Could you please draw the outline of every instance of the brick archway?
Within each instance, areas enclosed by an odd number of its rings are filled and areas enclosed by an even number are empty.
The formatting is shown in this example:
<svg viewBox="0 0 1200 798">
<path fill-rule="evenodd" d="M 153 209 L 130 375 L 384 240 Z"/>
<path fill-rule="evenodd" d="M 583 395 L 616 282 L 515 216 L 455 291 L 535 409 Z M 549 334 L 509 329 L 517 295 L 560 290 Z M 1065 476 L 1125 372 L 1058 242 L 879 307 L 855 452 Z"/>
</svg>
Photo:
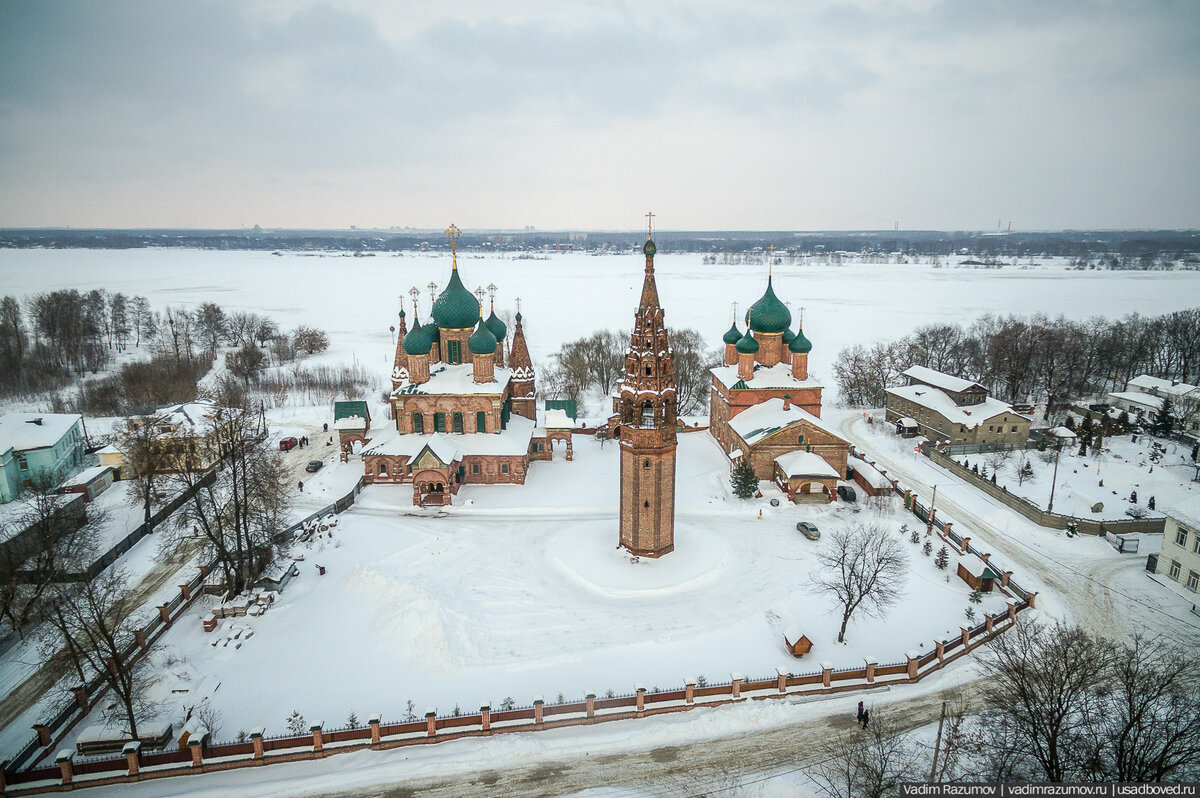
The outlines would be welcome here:
<svg viewBox="0 0 1200 798">
<path fill-rule="evenodd" d="M 547 434 L 548 444 L 552 453 L 554 441 L 559 441 L 564 442 L 566 446 L 566 461 L 573 461 L 572 431 L 565 429 L 548 429 Z"/>
<path fill-rule="evenodd" d="M 451 504 L 451 498 L 454 491 L 454 485 L 448 473 L 441 469 L 425 469 L 413 474 L 414 497 L 413 502 L 415 506 L 445 506 Z"/>
</svg>

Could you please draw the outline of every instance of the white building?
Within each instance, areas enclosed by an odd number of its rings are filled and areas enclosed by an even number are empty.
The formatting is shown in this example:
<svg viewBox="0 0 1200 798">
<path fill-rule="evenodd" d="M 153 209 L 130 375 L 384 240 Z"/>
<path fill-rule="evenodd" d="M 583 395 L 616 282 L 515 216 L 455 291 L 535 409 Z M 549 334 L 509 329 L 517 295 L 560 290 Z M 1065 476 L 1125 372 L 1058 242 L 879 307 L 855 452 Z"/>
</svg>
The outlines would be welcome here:
<svg viewBox="0 0 1200 798">
<path fill-rule="evenodd" d="M 1200 592 L 1200 496 L 1178 505 L 1167 512 L 1161 551 L 1158 556 L 1156 571 L 1179 583 L 1192 592 Z"/>
<path fill-rule="evenodd" d="M 1141 374 L 1127 382 L 1125 391 L 1108 393 L 1108 404 L 1131 415 L 1150 418 L 1161 410 L 1164 400 L 1171 400 L 1172 414 L 1178 419 L 1184 431 L 1200 431 L 1200 387 L 1176 380 L 1168 380 Z"/>
</svg>

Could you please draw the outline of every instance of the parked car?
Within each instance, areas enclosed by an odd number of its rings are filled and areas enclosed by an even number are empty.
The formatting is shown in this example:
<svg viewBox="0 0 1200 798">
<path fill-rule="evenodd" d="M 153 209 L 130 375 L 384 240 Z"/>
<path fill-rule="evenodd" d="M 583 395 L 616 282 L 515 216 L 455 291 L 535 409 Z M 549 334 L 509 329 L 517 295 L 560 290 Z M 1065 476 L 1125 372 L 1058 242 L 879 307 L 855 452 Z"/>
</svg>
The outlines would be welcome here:
<svg viewBox="0 0 1200 798">
<path fill-rule="evenodd" d="M 811 540 L 820 540 L 820 533 L 816 525 L 809 522 L 798 522 L 795 528 L 807 538 Z"/>
<path fill-rule="evenodd" d="M 306 472 L 313 473 L 319 471 L 323 466 L 323 462 L 319 460 L 313 460 L 308 463 L 306 467 Z"/>
<path fill-rule="evenodd" d="M 837 488 L 837 495 L 843 500 L 849 502 L 855 502 L 857 498 L 854 488 L 848 485 L 842 485 Z"/>
<path fill-rule="evenodd" d="M 1088 406 L 1091 411 L 1100 413 L 1107 412 L 1110 408 L 1109 404 L 1103 403 L 1093 403 Z"/>
<path fill-rule="evenodd" d="M 285 437 L 280 440 L 279 447 L 281 451 L 289 451 L 297 446 L 299 442 L 296 437 Z"/>
</svg>

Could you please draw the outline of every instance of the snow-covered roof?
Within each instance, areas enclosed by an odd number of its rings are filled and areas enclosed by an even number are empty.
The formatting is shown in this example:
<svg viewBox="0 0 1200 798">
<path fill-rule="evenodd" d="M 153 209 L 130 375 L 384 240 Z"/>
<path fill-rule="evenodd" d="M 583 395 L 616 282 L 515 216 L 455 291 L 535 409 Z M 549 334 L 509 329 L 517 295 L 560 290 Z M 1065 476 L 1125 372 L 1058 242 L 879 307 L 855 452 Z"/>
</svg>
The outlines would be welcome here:
<svg viewBox="0 0 1200 798">
<path fill-rule="evenodd" d="M 1147 409 L 1156 411 L 1161 409 L 1164 399 L 1165 398 L 1148 393 L 1136 391 L 1128 391 L 1124 392 L 1111 392 L 1107 395 L 1110 403 L 1122 402 L 1129 404 L 1136 405 Z"/>
<path fill-rule="evenodd" d="M 401 383 L 392 395 L 414 394 L 437 395 L 502 395 L 510 379 L 511 373 L 508 369 L 499 367 L 494 368 L 494 381 L 489 383 L 475 383 L 473 365 L 467 363 L 458 365 L 444 364 L 431 364 L 430 379 L 423 383 L 416 385 L 407 380 Z"/>
<path fill-rule="evenodd" d="M 1186 525 L 1196 531 L 1200 531 L 1200 497 L 1195 497 L 1177 505 L 1166 513 L 1167 515 Z"/>
<path fill-rule="evenodd" d="M 988 420 L 1005 413 L 1024 418 L 1015 412 L 1010 405 L 990 397 L 977 405 L 959 406 L 942 390 L 922 384 L 887 389 L 887 393 L 906 399 L 936 412 L 952 423 L 971 428 L 978 427 Z"/>
<path fill-rule="evenodd" d="M 968 573 L 973 576 L 979 578 L 999 578 L 999 574 L 986 563 L 977 555 L 969 554 L 960 558 L 959 562 Z"/>
<path fill-rule="evenodd" d="M 800 422 L 805 422 L 841 440 L 841 435 L 815 415 L 794 404 L 788 409 L 784 410 L 784 400 L 780 398 L 772 398 L 747 408 L 730 420 L 729 425 L 747 444 L 752 446 L 758 441 L 781 430 L 786 426 Z"/>
<path fill-rule="evenodd" d="M 575 424 L 565 410 L 555 408 L 545 410 L 545 420 L 544 427 L 548 429 L 569 429 L 574 428 Z"/>
<path fill-rule="evenodd" d="M 1073 431 L 1064 426 L 1058 426 L 1047 431 L 1049 435 L 1062 439 L 1074 439 L 1078 437 Z"/>
<path fill-rule="evenodd" d="M 99 465 L 82 470 L 64 483 L 62 487 L 68 487 L 80 485 L 85 486 L 106 472 L 113 470 L 113 466 Z"/>
<path fill-rule="evenodd" d="M 878 470 L 866 462 L 855 457 L 850 457 L 847 461 L 848 467 L 853 471 L 858 474 L 873 488 L 879 489 L 892 487 L 892 482 Z"/>
<path fill-rule="evenodd" d="M 77 414 L 26 413 L 14 412 L 0 416 L 0 453 L 13 449 L 19 451 L 38 449 L 53 446 L 67 434 L 73 426 L 81 420 L 82 416 Z"/>
<path fill-rule="evenodd" d="M 427 440 L 426 445 L 435 456 L 442 462 L 448 464 L 462 459 L 463 454 L 460 448 L 450 441 L 440 433 L 434 432 Z"/>
<path fill-rule="evenodd" d="M 792 376 L 791 365 L 779 363 L 773 366 L 756 365 L 751 379 L 744 382 L 739 379 L 737 366 L 721 366 L 713 368 L 711 372 L 724 387 L 731 388 L 742 382 L 745 388 L 765 389 L 798 388 L 820 388 L 822 384 L 810 375 L 808 379 L 800 380 Z"/>
<path fill-rule="evenodd" d="M 912 366 L 901 374 L 912 379 L 938 388 L 946 391 L 957 392 L 962 392 L 974 387 L 983 388 L 977 383 L 950 375 L 922 366 Z"/>
<path fill-rule="evenodd" d="M 344 429 L 349 430 L 356 430 L 365 429 L 367 425 L 365 417 L 355 415 L 351 415 L 336 419 L 334 423 L 334 428 L 340 430 Z"/>
<path fill-rule="evenodd" d="M 507 428 L 497 433 L 433 433 L 441 440 L 460 452 L 460 456 L 521 455 L 528 453 L 530 441 L 536 429 L 533 421 L 520 416 L 512 415 L 509 420 Z M 433 436 L 413 433 L 401 434 L 391 425 L 374 437 L 362 452 L 363 455 L 379 455 L 415 457 L 426 445 Z M 433 451 L 444 462 L 448 462 L 438 450 Z"/>
<path fill-rule="evenodd" d="M 1187 383 L 1158 378 L 1148 375 L 1141 375 L 1128 381 L 1127 387 L 1137 389 L 1143 392 L 1157 391 L 1159 395 L 1171 397 L 1175 399 L 1185 396 L 1197 390 L 1196 386 Z"/>
<path fill-rule="evenodd" d="M 216 409 L 216 404 L 210 399 L 198 399 L 193 401 L 169 406 L 159 409 L 154 415 L 154 422 L 158 424 L 169 424 L 177 430 L 202 434 L 205 420 L 211 416 Z"/>
<path fill-rule="evenodd" d="M 902 426 L 909 427 L 917 427 L 919 426 L 918 422 L 914 419 L 910 417 L 905 416 L 898 419 L 898 423 Z"/>
<path fill-rule="evenodd" d="M 819 455 L 812 452 L 798 450 L 781 455 L 774 460 L 788 477 L 795 477 L 810 476 L 840 478 L 840 474 Z"/>
<path fill-rule="evenodd" d="M 106 454 L 121 454 L 122 452 L 115 443 L 111 443 L 96 451 L 97 455 Z"/>
</svg>

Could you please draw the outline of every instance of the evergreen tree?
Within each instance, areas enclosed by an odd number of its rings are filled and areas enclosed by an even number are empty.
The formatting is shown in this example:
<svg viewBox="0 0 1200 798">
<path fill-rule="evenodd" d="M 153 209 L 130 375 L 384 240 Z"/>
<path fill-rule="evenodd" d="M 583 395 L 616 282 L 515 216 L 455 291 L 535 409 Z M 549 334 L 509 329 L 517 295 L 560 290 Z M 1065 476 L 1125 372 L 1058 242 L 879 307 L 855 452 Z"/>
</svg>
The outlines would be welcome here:
<svg viewBox="0 0 1200 798">
<path fill-rule="evenodd" d="M 1170 399 L 1164 398 L 1161 406 L 1154 416 L 1150 426 L 1150 431 L 1156 435 L 1166 435 L 1171 433 L 1174 425 L 1173 408 Z"/>
<path fill-rule="evenodd" d="M 930 539 L 926 539 L 922 548 L 922 553 L 926 556 L 930 556 L 932 552 L 932 544 Z"/>
<path fill-rule="evenodd" d="M 735 467 L 731 476 L 731 485 L 735 496 L 741 499 L 751 499 L 758 490 L 758 481 L 751 464 L 747 458 L 743 458 Z"/>
<path fill-rule="evenodd" d="M 982 603 L 983 599 L 982 592 L 977 588 L 970 593 L 969 597 L 969 601 L 974 604 L 978 604 Z"/>
<path fill-rule="evenodd" d="M 297 736 L 303 735 L 309 731 L 306 725 L 304 717 L 296 710 L 293 711 L 286 721 L 286 726 L 290 735 Z"/>
<path fill-rule="evenodd" d="M 347 717 L 346 722 L 347 727 L 355 728 L 359 726 L 359 722 L 356 714 L 352 709 Z"/>
<path fill-rule="evenodd" d="M 938 569 L 945 570 L 949 561 L 949 556 L 947 547 L 944 545 L 939 548 L 934 564 Z"/>
<path fill-rule="evenodd" d="M 915 544 L 920 542 L 920 534 L 918 528 L 913 528 L 909 534 L 909 541 Z M 900 532 L 904 532 L 907 528 L 907 525 L 903 525 Z"/>
</svg>

